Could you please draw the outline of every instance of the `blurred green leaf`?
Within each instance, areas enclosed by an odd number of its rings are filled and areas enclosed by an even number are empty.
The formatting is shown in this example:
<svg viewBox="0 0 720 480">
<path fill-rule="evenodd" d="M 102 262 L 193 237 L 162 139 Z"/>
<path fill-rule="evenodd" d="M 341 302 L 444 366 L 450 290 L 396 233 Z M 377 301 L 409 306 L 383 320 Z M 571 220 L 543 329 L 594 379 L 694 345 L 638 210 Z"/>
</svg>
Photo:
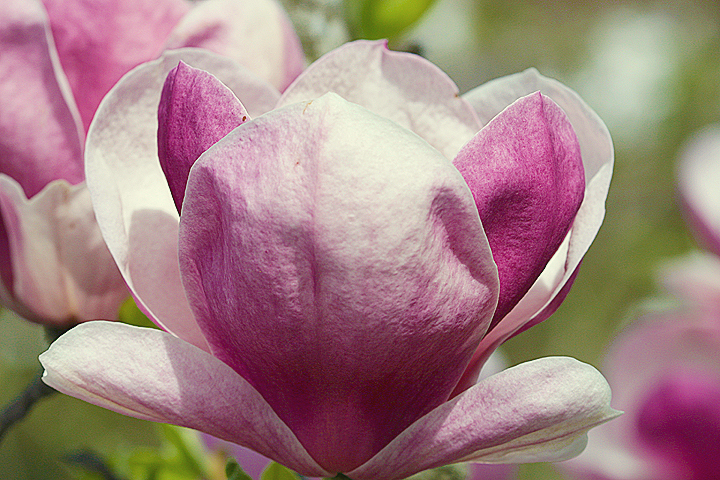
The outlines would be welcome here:
<svg viewBox="0 0 720 480">
<path fill-rule="evenodd" d="M 228 458 L 226 466 L 226 472 L 227 480 L 253 480 L 247 473 L 246 474 L 234 458 Z"/>
<path fill-rule="evenodd" d="M 132 297 L 130 297 L 122 304 L 119 313 L 119 320 L 124 323 L 137 326 L 153 328 L 157 328 L 137 306 Z"/>
<path fill-rule="evenodd" d="M 261 476 L 261 480 L 298 480 L 299 477 L 293 472 L 285 467 L 275 462 L 271 462 L 268 466 L 263 472 Z"/>
<path fill-rule="evenodd" d="M 433 4 L 435 0 L 348 0 L 346 4 L 346 17 L 354 37 L 370 39 L 393 39 L 416 23 Z"/>
</svg>

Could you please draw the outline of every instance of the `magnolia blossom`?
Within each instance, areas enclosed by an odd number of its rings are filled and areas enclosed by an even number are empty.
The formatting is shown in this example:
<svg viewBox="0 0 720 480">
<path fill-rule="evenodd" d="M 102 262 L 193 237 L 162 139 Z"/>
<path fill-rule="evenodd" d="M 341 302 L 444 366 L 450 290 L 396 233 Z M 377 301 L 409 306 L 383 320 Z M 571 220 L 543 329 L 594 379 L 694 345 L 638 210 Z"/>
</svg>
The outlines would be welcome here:
<svg viewBox="0 0 720 480">
<path fill-rule="evenodd" d="M 123 74 L 142 62 L 155 58 L 165 49 L 183 46 L 202 46 L 232 57 L 282 89 L 302 70 L 303 59 L 297 38 L 279 6 L 273 0 L 209 0 L 194 4 L 181 0 L 43 0 L 3 0 L 0 6 L 0 192 L 0 301 L 30 320 L 56 326 L 68 326 L 76 322 L 96 318 L 115 318 L 120 304 L 128 295 L 127 288 L 98 230 L 84 180 L 83 157 L 85 133 L 102 98 Z"/>
<path fill-rule="evenodd" d="M 546 358 L 521 364 L 476 383 L 479 371 L 492 351 L 509 336 L 548 317 L 562 299 L 601 222 L 612 165 L 612 146 L 605 126 L 573 91 L 532 71 L 486 84 L 462 98 L 450 78 L 421 57 L 389 51 L 383 42 L 360 42 L 345 45 L 312 64 L 282 95 L 244 70 L 225 68 L 203 51 L 171 52 L 128 73 L 104 99 L 90 129 L 86 154 L 88 184 L 103 235 L 137 302 L 165 332 L 108 322 L 88 322 L 61 337 L 42 357 L 46 382 L 60 391 L 128 415 L 190 427 L 249 448 L 306 476 L 334 476 L 340 472 L 355 480 L 400 479 L 426 469 L 457 462 L 512 463 L 566 459 L 583 449 L 586 430 L 615 416 L 605 379 L 593 368 L 569 358 Z"/>
<path fill-rule="evenodd" d="M 201 437 L 204 445 L 212 452 L 234 458 L 246 474 L 254 480 L 260 480 L 264 471 L 270 465 L 271 460 L 247 448 L 225 441 L 216 438 L 202 433 Z M 508 480 L 516 478 L 516 474 L 518 469 L 517 465 L 505 464 L 489 464 L 469 463 L 451 467 L 465 474 L 465 480 Z M 500 350 L 496 350 L 488 359 L 481 371 L 479 381 L 499 372 L 507 367 L 507 361 Z M 446 472 L 431 471 L 420 474 L 422 479 L 437 478 L 445 478 Z"/>
</svg>

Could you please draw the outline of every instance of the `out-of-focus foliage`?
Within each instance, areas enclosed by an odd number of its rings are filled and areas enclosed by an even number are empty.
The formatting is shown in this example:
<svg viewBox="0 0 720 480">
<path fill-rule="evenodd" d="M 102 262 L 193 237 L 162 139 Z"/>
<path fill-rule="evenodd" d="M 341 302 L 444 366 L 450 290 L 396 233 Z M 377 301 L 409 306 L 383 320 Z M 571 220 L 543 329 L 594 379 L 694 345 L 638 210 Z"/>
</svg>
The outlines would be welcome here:
<svg viewBox="0 0 720 480">
<path fill-rule="evenodd" d="M 435 0 L 346 0 L 347 19 L 352 33 L 356 38 L 375 39 L 387 38 L 392 40 L 419 20 L 427 10 L 431 7 Z"/>
</svg>

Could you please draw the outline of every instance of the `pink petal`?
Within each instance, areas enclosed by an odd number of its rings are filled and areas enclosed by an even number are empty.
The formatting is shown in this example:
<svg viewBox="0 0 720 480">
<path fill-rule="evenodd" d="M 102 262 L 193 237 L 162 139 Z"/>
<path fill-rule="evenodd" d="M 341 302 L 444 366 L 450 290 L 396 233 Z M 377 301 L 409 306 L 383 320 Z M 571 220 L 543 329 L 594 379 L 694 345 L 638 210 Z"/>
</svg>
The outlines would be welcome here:
<svg viewBox="0 0 720 480">
<path fill-rule="evenodd" d="M 680 158 L 678 173 L 678 188 L 688 221 L 695 234 L 703 245 L 716 254 L 720 255 L 720 190 L 718 186 L 720 179 L 720 129 L 716 124 L 706 128 L 694 135 L 683 148 Z"/>
<path fill-rule="evenodd" d="M 82 145 L 84 137 L 75 105 L 61 70 L 52 41 L 45 12 L 39 3 L 31 0 L 3 0 L 0 7 L 0 113 L 0 171 L 19 182 L 28 198 L 34 196 L 48 183 L 57 179 L 64 179 L 73 184 L 83 181 L 82 160 Z"/>
<path fill-rule="evenodd" d="M 516 463 L 563 460 L 576 455 L 583 449 L 586 431 L 619 415 L 609 406 L 610 390 L 602 375 L 591 366 L 566 357 L 549 357 L 521 364 L 488 378 L 424 416 L 403 432 L 378 454 L 354 471 L 346 472 L 347 476 L 356 480 L 371 480 L 381 478 L 388 480 L 399 480 L 422 470 L 460 461 L 477 461 L 489 463 Z"/>
<path fill-rule="evenodd" d="M 458 151 L 481 127 L 470 105 L 458 96 L 458 89 L 452 80 L 436 66 L 419 56 L 401 52 L 389 51 L 384 41 L 356 41 L 345 45 L 327 54 L 309 66 L 285 92 L 277 106 L 282 106 L 301 101 L 311 100 L 329 92 L 335 93 L 347 100 L 360 105 L 416 133 L 450 159 L 454 158 Z"/>
<path fill-rule="evenodd" d="M 507 108 L 478 133 L 460 152 L 454 162 L 472 191 L 500 276 L 500 299 L 490 328 L 497 324 L 527 292 L 553 256 L 568 233 L 583 198 L 585 183 L 582 161 L 576 137 L 562 110 L 548 98 L 538 93 L 520 99 Z"/>
<path fill-rule="evenodd" d="M 200 157 L 189 177 L 180 229 L 180 262 L 187 294 L 213 352 L 253 384 L 314 457 L 325 468 L 336 472 L 356 467 L 376 453 L 408 425 L 446 399 L 486 327 L 495 304 L 496 272 L 474 204 L 465 184 L 450 162 L 414 134 L 331 93 L 318 99 L 277 110 L 238 127 Z"/>
<path fill-rule="evenodd" d="M 273 0 L 206 0 L 196 3 L 192 9 L 171 32 L 166 42 L 166 48 L 195 47 L 208 49 L 214 52 L 231 58 L 280 90 L 284 90 L 301 72 L 304 66 L 304 56 L 300 42 L 288 18 L 279 3 Z"/>
<path fill-rule="evenodd" d="M 568 236 L 537 280 L 523 298 L 483 340 L 468 368 L 467 378 L 474 378 L 487 357 L 499 344 L 520 331 L 527 325 L 532 325 L 549 317 L 559 305 L 576 274 L 583 257 L 595 237 L 604 217 L 605 206 L 613 164 L 613 146 L 608 130 L 600 118 L 575 92 L 558 82 L 542 76 L 533 68 L 524 72 L 494 80 L 471 91 L 463 96 L 475 109 L 481 121 L 485 124 L 518 98 L 539 91 L 549 97 L 563 109 L 578 139 L 584 168 L 586 185 L 584 198 Z"/>
<path fill-rule="evenodd" d="M 86 161 L 88 184 L 99 224 L 109 248 L 140 307 L 156 323 L 177 336 L 202 348 L 209 348 L 191 312 L 181 282 L 177 257 L 178 212 L 159 162 L 157 151 L 157 110 L 163 85 L 169 71 L 177 66 L 180 60 L 214 74 L 236 93 L 251 114 L 260 114 L 272 107 L 280 93 L 247 72 L 230 60 L 200 49 L 184 49 L 166 53 L 158 60 L 142 65 L 125 76 L 105 99 L 88 134 Z"/>
<path fill-rule="evenodd" d="M 142 62 L 155 58 L 162 52 L 165 39 L 176 24 L 189 9 L 190 4 L 184 0 L 154 0 L 150 2 L 143 0 L 43 0 L 49 16 L 52 33 L 63 69 L 68 79 L 86 131 L 102 98 L 125 73 Z"/>
<path fill-rule="evenodd" d="M 307 453 L 297 439 L 252 386 L 225 364 L 203 351 L 164 332 L 117 323 L 97 321 L 77 326 L 54 342 L 48 351 L 39 356 L 45 370 L 43 381 L 57 390 L 119 413 L 146 420 L 174 424 L 196 429 L 251 448 L 305 475 L 328 475 Z"/>
<path fill-rule="evenodd" d="M 188 175 L 191 167 L 201 154 L 233 129 L 247 120 L 248 114 L 244 107 L 231 90 L 209 73 L 188 66 L 181 61 L 169 74 L 163 88 L 158 111 L 158 152 L 160 164 L 167 179 L 177 210 L 181 211 Z"/>
<path fill-rule="evenodd" d="M 20 186 L 7 176 L 0 175 L 0 208 L 8 239 L 8 258 L 12 272 L 12 284 L 6 284 L 10 302 L 6 304 L 28 319 L 46 325 L 66 327 L 78 322 L 100 318 L 116 319 L 121 304 L 130 294 L 103 240 L 95 220 L 89 194 L 84 183 L 72 186 L 63 180 L 53 182 L 29 201 Z"/>
</svg>

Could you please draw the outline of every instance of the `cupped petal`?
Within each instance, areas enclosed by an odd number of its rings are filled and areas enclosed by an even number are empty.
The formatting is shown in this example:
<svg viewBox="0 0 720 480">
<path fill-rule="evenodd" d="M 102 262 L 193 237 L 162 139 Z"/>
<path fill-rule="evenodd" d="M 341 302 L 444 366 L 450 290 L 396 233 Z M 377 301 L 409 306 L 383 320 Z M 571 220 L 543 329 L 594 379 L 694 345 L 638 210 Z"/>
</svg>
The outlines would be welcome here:
<svg viewBox="0 0 720 480">
<path fill-rule="evenodd" d="M 251 385 L 229 367 L 211 355 L 165 332 L 118 323 L 98 321 L 79 325 L 56 340 L 39 358 L 45 370 L 43 378 L 45 383 L 64 393 L 122 414 L 146 420 L 167 423 L 193 428 L 253 449 L 305 475 L 318 476 L 328 475 L 307 453 L 294 435 Z"/>
<path fill-rule="evenodd" d="M 500 280 L 500 297 L 490 330 L 521 300 L 540 275 L 563 241 L 572 225 L 583 198 L 585 187 L 584 172 L 577 139 L 562 110 L 551 100 L 538 92 L 519 99 L 498 115 L 464 146 L 453 162 L 463 176 L 473 194 L 498 269 Z"/>
<path fill-rule="evenodd" d="M 86 149 L 86 174 L 98 222 L 106 242 L 140 308 L 157 324 L 174 334 L 202 348 L 208 347 L 190 311 L 180 278 L 177 255 L 178 212 L 158 159 L 157 146 L 158 106 L 163 85 L 169 71 L 181 61 L 212 73 L 235 93 L 251 114 L 261 114 L 272 106 L 279 96 L 279 92 L 230 60 L 200 49 L 183 49 L 167 52 L 157 60 L 145 64 L 127 74 L 105 98 L 88 133 Z"/>
<path fill-rule="evenodd" d="M 12 285 L 5 285 L 11 300 L 7 305 L 30 320 L 51 326 L 68 326 L 78 322 L 100 318 L 116 319 L 121 304 L 130 294 L 103 240 L 95 220 L 89 194 L 84 183 L 72 186 L 63 180 L 54 181 L 30 200 L 26 198 L 19 184 L 5 175 L 0 175 L 0 209 L 7 234 L 9 258 L 12 271 Z"/>
<path fill-rule="evenodd" d="M 70 83 L 86 131 L 102 98 L 126 72 L 143 62 L 155 58 L 162 52 L 165 39 L 176 24 L 189 11 L 190 5 L 186 0 L 154 0 L 150 2 L 143 0 L 42 0 L 47 10 L 53 35 L 63 69 Z"/>
<path fill-rule="evenodd" d="M 308 67 L 284 93 L 277 107 L 301 101 L 309 101 L 328 92 L 332 92 L 375 113 L 390 119 L 421 136 L 449 159 L 453 159 L 460 149 L 481 127 L 471 106 L 458 95 L 458 88 L 450 78 L 436 66 L 419 56 L 402 52 L 395 52 L 388 49 L 385 41 L 366 41 L 362 40 L 349 43 L 325 55 Z"/>
<path fill-rule="evenodd" d="M 204 48 L 233 59 L 280 90 L 284 90 L 303 70 L 305 61 L 301 45 L 292 25 L 279 3 L 273 0 L 205 0 L 196 3 L 192 9 L 175 27 L 166 40 L 166 48 L 172 49 L 186 47 Z"/>
<path fill-rule="evenodd" d="M 20 183 L 27 197 L 32 197 L 53 180 L 63 179 L 73 184 L 83 181 L 82 146 L 84 135 L 75 104 L 60 66 L 45 12 L 40 3 L 34 0 L 4 0 L 0 6 L 0 113 L 0 172 L 8 175 Z"/>
<path fill-rule="evenodd" d="M 720 255 L 720 190 L 717 185 L 720 180 L 720 126 L 711 125 L 697 133 L 687 143 L 681 152 L 678 170 L 678 189 L 682 203 L 684 207 L 688 223 L 701 243 L 716 254 Z"/>
<path fill-rule="evenodd" d="M 248 114 L 244 107 L 231 90 L 210 74 L 180 62 L 168 75 L 163 88 L 158 109 L 158 154 L 160 163 L 169 185 L 176 208 L 180 212 L 190 169 L 202 153 L 236 127 L 248 120 Z"/>
<path fill-rule="evenodd" d="M 454 166 L 418 136 L 332 93 L 310 102 L 291 105 L 241 125 L 205 153 L 191 170 L 180 225 L 180 263 L 187 294 L 213 352 L 253 384 L 319 463 L 328 470 L 341 471 L 362 464 L 417 418 L 446 400 L 485 329 L 496 305 L 497 273 L 469 190 Z"/>
<path fill-rule="evenodd" d="M 356 480 L 370 480 L 380 478 L 389 480 L 402 479 L 418 471 L 450 463 L 469 461 L 489 463 L 516 463 L 563 460 L 579 454 L 585 443 L 586 431 L 615 417 L 620 413 L 610 408 L 610 389 L 601 374 L 591 366 L 566 357 L 548 357 L 518 365 L 480 382 L 460 395 L 445 403 L 414 423 L 369 461 L 345 475 Z"/>
<path fill-rule="evenodd" d="M 481 122 L 485 124 L 518 98 L 539 91 L 554 101 L 565 113 L 578 139 L 583 163 L 586 184 L 584 198 L 568 235 L 542 273 L 527 293 L 509 313 L 485 337 L 468 367 L 469 372 L 477 372 L 486 358 L 498 345 L 519 332 L 548 318 L 560 304 L 576 276 L 582 259 L 596 235 L 604 218 L 606 200 L 613 168 L 614 156 L 612 141 L 607 128 L 599 117 L 574 91 L 554 80 L 542 76 L 533 68 L 523 72 L 494 80 L 474 89 L 463 96 L 475 109 Z M 474 373 L 469 378 L 478 375 Z"/>
</svg>

